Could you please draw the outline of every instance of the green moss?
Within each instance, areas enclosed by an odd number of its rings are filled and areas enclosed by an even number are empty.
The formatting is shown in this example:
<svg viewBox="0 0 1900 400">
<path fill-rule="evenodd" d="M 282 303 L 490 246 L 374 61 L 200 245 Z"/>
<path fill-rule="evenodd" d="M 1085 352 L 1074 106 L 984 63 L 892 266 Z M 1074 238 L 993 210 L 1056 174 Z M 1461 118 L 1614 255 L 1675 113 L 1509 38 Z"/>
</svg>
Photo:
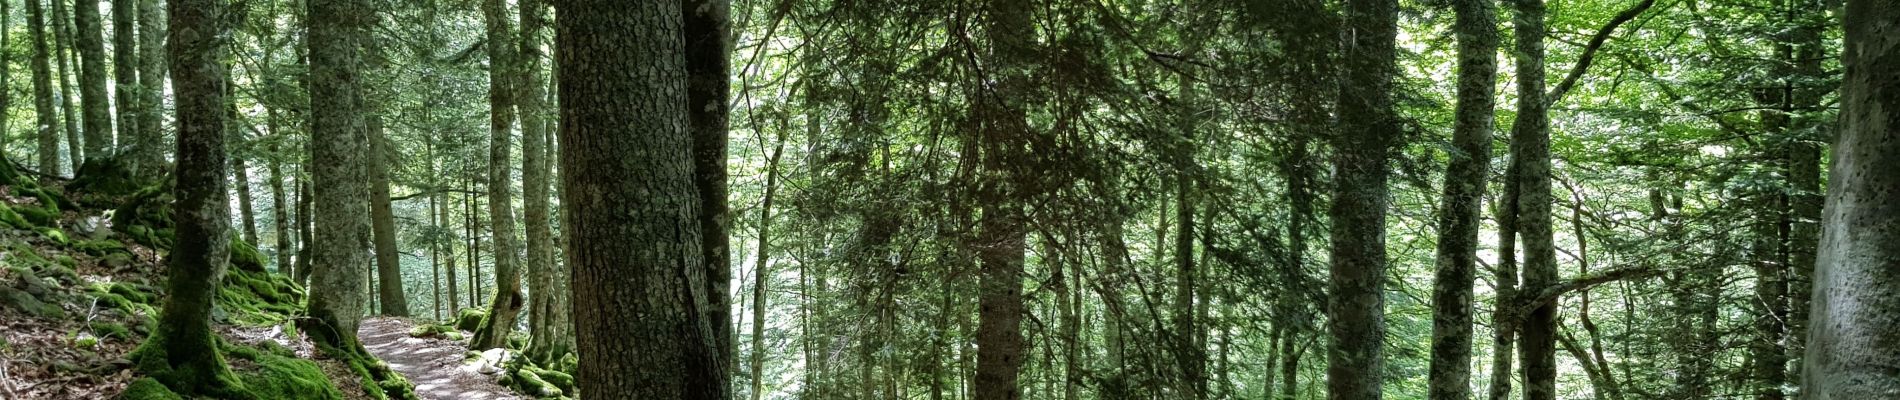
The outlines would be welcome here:
<svg viewBox="0 0 1900 400">
<path fill-rule="evenodd" d="M 69 241 L 64 232 L 56 228 L 47 227 L 36 229 L 40 234 L 49 240 L 62 246 L 67 245 Z"/>
<path fill-rule="evenodd" d="M 71 247 L 74 249 L 96 257 L 101 257 L 115 253 L 124 253 L 129 252 L 123 242 L 118 240 L 103 239 L 101 240 L 90 240 L 77 242 Z"/>
<path fill-rule="evenodd" d="M 121 324 L 95 321 L 90 324 L 90 328 L 94 335 L 101 338 L 132 339 L 133 337 L 131 332 L 128 328 Z"/>
<path fill-rule="evenodd" d="M 116 398 L 122 400 L 184 400 L 181 396 L 171 390 L 163 384 L 154 379 L 146 377 L 134 381 Z"/>
<path fill-rule="evenodd" d="M 4 203 L 0 203 L 0 222 L 17 229 L 30 229 L 35 226 L 18 213 Z"/>
<path fill-rule="evenodd" d="M 56 211 L 50 211 L 47 209 L 39 207 L 19 207 L 12 209 L 22 216 L 24 220 L 34 225 L 49 226 L 54 224 L 58 215 Z"/>
<path fill-rule="evenodd" d="M 67 186 L 67 190 L 76 193 L 85 193 L 92 202 L 101 203 L 133 194 L 141 189 L 141 186 L 128 166 L 118 157 L 106 157 L 102 158 L 92 158 L 83 163 L 75 174 L 75 178 Z"/>
<path fill-rule="evenodd" d="M 409 336 L 421 338 L 426 337 L 431 337 L 457 331 L 454 327 L 440 324 L 422 324 L 413 328 L 408 332 Z"/>
<path fill-rule="evenodd" d="M 566 392 L 572 393 L 576 385 L 573 375 L 558 371 L 545 369 L 530 365 L 524 365 L 521 369 L 533 372 L 536 376 L 544 381 L 557 387 Z"/>
<path fill-rule="evenodd" d="M 259 399 L 341 399 L 342 395 L 338 388 L 334 385 L 315 362 L 268 353 L 253 351 L 250 355 L 257 366 L 257 370 L 240 372 L 239 375 L 245 386 Z"/>
<path fill-rule="evenodd" d="M 530 395 L 540 397 L 558 397 L 563 395 L 563 390 L 557 386 L 546 381 L 530 370 L 525 368 L 516 370 L 513 375 L 516 379 L 514 381 L 517 390 Z"/>
<path fill-rule="evenodd" d="M 4 306 L 18 310 L 42 319 L 60 319 L 65 317 L 65 311 L 56 304 L 45 302 L 26 291 L 15 289 L 10 285 L 0 284 L 0 306 Z"/>
<path fill-rule="evenodd" d="M 229 244 L 229 259 L 233 267 L 240 270 L 258 272 L 264 272 L 265 261 L 260 252 L 252 245 L 240 238 L 234 231 Z"/>
<path fill-rule="evenodd" d="M 456 320 L 455 327 L 459 330 L 468 331 L 472 331 L 478 328 L 483 320 L 486 316 L 486 312 L 477 308 L 467 308 L 459 311 Z"/>
</svg>

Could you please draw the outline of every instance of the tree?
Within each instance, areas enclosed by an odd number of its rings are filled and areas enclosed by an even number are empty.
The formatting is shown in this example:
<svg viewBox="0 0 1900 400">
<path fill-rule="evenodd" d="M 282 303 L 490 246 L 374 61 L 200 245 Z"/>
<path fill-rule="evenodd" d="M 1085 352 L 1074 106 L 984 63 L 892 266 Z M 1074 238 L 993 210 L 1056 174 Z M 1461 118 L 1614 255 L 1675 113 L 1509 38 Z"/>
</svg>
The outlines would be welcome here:
<svg viewBox="0 0 1900 400">
<path fill-rule="evenodd" d="M 1900 323 L 1900 248 L 1900 192 L 1900 174 L 1893 173 L 1900 164 L 1900 55 L 1900 30 L 1891 29 L 1893 21 L 1900 20 L 1900 9 L 1883 1 L 1849 0 L 1845 7 L 1845 78 L 1841 95 L 1841 131 L 1835 142 L 1816 268 L 1804 374 L 1803 398 L 1827 400 L 1888 397 L 1900 389 L 1900 333 L 1892 328 Z"/>
<path fill-rule="evenodd" d="M 551 125 L 546 79 L 543 73 L 543 37 L 548 21 L 547 2 L 536 0 L 520 1 L 520 49 L 517 56 L 521 64 L 522 76 L 517 96 L 522 122 L 523 199 L 527 262 L 530 276 L 530 325 L 532 341 L 528 353 L 530 357 L 544 363 L 553 363 L 572 351 L 573 342 L 565 292 L 563 266 L 555 261 L 555 239 L 551 228 L 550 201 L 550 179 L 552 163 L 550 159 Z"/>
<path fill-rule="evenodd" d="M 211 328 L 211 311 L 228 257 L 230 235 L 228 202 L 225 187 L 226 118 L 223 86 L 227 72 L 219 54 L 228 39 L 229 24 L 221 17 L 228 6 L 221 0 L 175 0 L 170 17 L 174 25 L 196 27 L 174 32 L 169 57 L 180 101 L 177 105 L 178 139 L 174 192 L 173 221 L 178 237 L 167 260 L 167 292 L 170 296 L 160 313 L 157 329 L 133 356 L 141 372 L 156 379 L 180 394 L 219 397 L 249 397 L 223 360 L 217 338 Z"/>
<path fill-rule="evenodd" d="M 1345 37 L 1350 38 L 1342 43 L 1338 114 L 1352 118 L 1341 118 L 1333 163 L 1336 174 L 1332 206 L 1327 213 L 1332 221 L 1331 278 L 1328 295 L 1328 329 L 1331 339 L 1326 384 L 1332 399 L 1379 399 L 1382 395 L 1383 348 L 1385 331 L 1383 292 L 1386 266 L 1385 223 L 1389 155 L 1399 136 L 1399 121 L 1392 101 L 1396 67 L 1397 2 L 1393 0 L 1349 0 L 1345 8 Z"/>
<path fill-rule="evenodd" d="M 518 257 L 516 253 L 512 201 L 512 165 L 510 159 L 516 100 L 513 92 L 521 80 L 514 54 L 515 36 L 509 15 L 504 0 L 485 0 L 482 6 L 488 43 L 489 69 L 489 89 L 490 133 L 487 190 L 496 287 L 495 295 L 489 305 L 489 311 L 470 342 L 470 347 L 477 350 L 504 347 L 526 300 L 522 293 Z"/>
<path fill-rule="evenodd" d="M 700 205 L 693 179 L 693 135 L 689 128 L 686 54 L 680 2 L 641 2 L 630 4 L 604 0 L 564 0 L 557 2 L 557 71 L 562 122 L 559 146 L 565 209 L 563 213 L 580 364 L 577 382 L 581 392 L 603 399 L 728 399 L 729 369 L 723 362 L 717 329 L 702 311 L 712 303 L 700 248 L 702 233 L 699 224 Z"/>
<path fill-rule="evenodd" d="M 369 150 L 367 156 L 370 195 L 369 204 L 371 220 L 372 240 L 374 248 L 381 315 L 409 317 L 410 313 L 401 275 L 400 253 L 397 248 L 397 229 L 390 203 L 390 180 L 392 160 L 398 158 L 392 145 L 384 132 L 384 125 L 380 116 L 371 116 L 368 121 L 368 138 Z"/>
<path fill-rule="evenodd" d="M 138 112 L 136 137 L 132 138 L 132 164 L 141 178 L 153 178 L 163 172 L 164 156 L 162 149 L 163 135 L 161 131 L 163 108 L 162 98 L 165 84 L 165 63 L 160 60 L 165 48 L 165 24 L 160 16 L 163 12 L 157 0 L 138 0 L 136 6 L 138 13 L 139 65 L 138 70 Z"/>
<path fill-rule="evenodd" d="M 33 53 L 30 62 L 32 77 L 34 105 L 36 119 L 35 128 L 37 139 L 38 165 L 44 181 L 49 181 L 59 174 L 60 167 L 59 134 L 57 116 L 54 104 L 52 75 L 50 60 L 52 56 L 47 36 L 44 12 L 40 0 L 25 0 L 25 5 L 28 16 L 29 39 Z"/>
<path fill-rule="evenodd" d="M 79 127 L 79 119 L 72 93 L 74 84 L 71 78 L 78 66 L 71 54 L 74 48 L 73 41 L 73 20 L 69 15 L 65 1 L 49 0 L 53 7 L 52 26 L 55 32 L 56 70 L 54 77 L 59 80 L 60 95 L 58 103 L 67 141 L 67 153 L 70 170 L 76 175 L 85 159 L 85 149 Z"/>
<path fill-rule="evenodd" d="M 138 89 L 138 49 L 134 25 L 136 10 L 135 0 L 111 0 L 113 40 L 113 72 L 116 83 L 114 90 L 114 97 L 117 107 L 117 135 L 120 139 L 115 153 L 125 153 L 134 144 L 137 137 L 137 120 L 141 107 L 138 100 L 142 95 Z"/>
<path fill-rule="evenodd" d="M 369 202 L 369 187 L 364 181 L 367 159 L 362 149 L 368 145 L 365 103 L 361 69 L 373 16 L 365 0 L 312 0 L 307 2 L 311 113 L 310 130 L 310 197 L 314 237 L 309 243 L 311 267 L 322 271 L 311 271 L 309 310 L 315 326 L 303 329 L 338 358 L 360 354 L 361 345 L 356 341 L 356 329 L 365 308 L 365 275 L 370 263 L 364 249 L 369 243 L 369 218 L 363 209 Z"/>
<path fill-rule="evenodd" d="M 75 42 L 79 53 L 82 112 L 82 124 L 85 142 L 84 147 L 87 160 L 110 158 L 113 152 L 113 126 L 107 89 L 106 60 L 103 37 L 104 33 L 97 0 L 74 0 L 74 18 L 77 36 Z"/>
<path fill-rule="evenodd" d="M 1026 313 L 1022 280 L 1025 262 L 1026 222 L 1023 192 L 1030 188 L 1015 187 L 1016 178 L 1022 176 L 1028 154 L 1022 146 L 1030 141 L 1030 129 L 1020 92 L 1029 89 L 1031 60 L 1036 51 L 1035 27 L 1030 18 L 1030 3 L 1011 0 L 989 0 L 983 10 L 990 24 L 984 27 L 993 48 L 989 49 L 996 89 L 977 96 L 976 117 L 981 123 L 973 139 L 980 150 L 979 163 L 989 177 L 980 183 L 975 196 L 981 211 L 973 252 L 977 254 L 980 270 L 978 280 L 979 322 L 975 340 L 978 348 L 976 374 L 972 384 L 973 398 L 1015 400 L 1022 398 L 1019 376 L 1023 367 L 1026 343 L 1021 330 L 1021 318 Z"/>
<path fill-rule="evenodd" d="M 683 30 L 685 34 L 689 125 L 693 134 L 695 181 L 702 209 L 699 215 L 703 242 L 700 247 L 705 265 L 711 306 L 703 311 L 714 328 L 724 365 L 733 365 L 736 359 L 730 310 L 732 305 L 728 290 L 731 273 L 728 231 L 726 143 L 728 135 L 731 37 L 730 4 L 729 0 L 683 0 L 685 17 Z"/>
<path fill-rule="evenodd" d="M 1433 400 L 1464 400 L 1470 398 L 1470 363 L 1472 350 L 1473 302 L 1482 201 L 1489 169 L 1494 115 L 1497 67 L 1496 54 L 1499 46 L 1495 3 L 1490 0 L 1460 0 L 1454 3 L 1455 18 L 1454 27 L 1458 42 L 1458 96 L 1452 141 L 1456 148 L 1446 172 L 1441 215 L 1438 221 L 1438 241 L 1433 296 L 1434 324 L 1429 386 Z"/>
</svg>

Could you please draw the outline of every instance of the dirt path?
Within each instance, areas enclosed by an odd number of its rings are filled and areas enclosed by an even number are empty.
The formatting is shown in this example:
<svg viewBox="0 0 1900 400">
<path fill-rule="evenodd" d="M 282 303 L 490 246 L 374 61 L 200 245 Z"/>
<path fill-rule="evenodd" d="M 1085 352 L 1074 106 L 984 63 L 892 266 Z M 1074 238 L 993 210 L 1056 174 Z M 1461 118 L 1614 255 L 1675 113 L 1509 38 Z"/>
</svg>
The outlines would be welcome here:
<svg viewBox="0 0 1900 400">
<path fill-rule="evenodd" d="M 409 321 L 392 318 L 371 318 L 363 321 L 358 331 L 360 339 L 369 351 L 389 364 L 392 369 L 406 377 L 414 384 L 417 395 L 423 400 L 482 400 L 525 399 L 495 382 L 495 376 L 480 374 L 476 366 L 463 364 L 466 347 L 465 343 L 434 338 L 412 338 L 407 333 L 414 325 Z"/>
</svg>

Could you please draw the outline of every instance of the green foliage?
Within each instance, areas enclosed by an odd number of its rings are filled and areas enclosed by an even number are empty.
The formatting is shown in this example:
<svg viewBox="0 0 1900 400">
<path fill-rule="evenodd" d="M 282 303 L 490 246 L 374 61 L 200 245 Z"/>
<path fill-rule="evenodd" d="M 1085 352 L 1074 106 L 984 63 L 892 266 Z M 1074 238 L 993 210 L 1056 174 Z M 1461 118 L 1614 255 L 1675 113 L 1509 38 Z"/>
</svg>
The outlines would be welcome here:
<svg viewBox="0 0 1900 400">
<path fill-rule="evenodd" d="M 286 349 L 267 341 L 263 342 L 267 349 L 259 349 L 240 346 L 227 346 L 227 353 L 231 358 L 254 361 L 256 369 L 237 373 L 247 389 L 259 399 L 342 399 L 342 394 L 315 362 L 296 358 Z"/>
<path fill-rule="evenodd" d="M 152 378 L 147 377 L 135 380 L 116 398 L 120 400 L 185 400 L 181 396 L 171 390 L 163 384 Z"/>
</svg>

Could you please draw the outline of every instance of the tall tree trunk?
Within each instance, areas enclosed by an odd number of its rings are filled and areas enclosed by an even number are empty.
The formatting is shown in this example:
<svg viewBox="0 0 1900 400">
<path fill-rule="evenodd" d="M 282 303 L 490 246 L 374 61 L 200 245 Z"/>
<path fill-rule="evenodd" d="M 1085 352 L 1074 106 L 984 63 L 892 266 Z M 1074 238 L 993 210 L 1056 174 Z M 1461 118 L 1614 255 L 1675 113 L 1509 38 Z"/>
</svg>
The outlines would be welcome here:
<svg viewBox="0 0 1900 400">
<path fill-rule="evenodd" d="M 1331 278 L 1328 294 L 1328 330 L 1331 337 L 1327 375 L 1328 392 L 1331 399 L 1378 399 L 1382 396 L 1381 383 L 1384 360 L 1382 349 L 1385 330 L 1383 292 L 1386 262 L 1384 218 L 1387 205 L 1387 161 L 1400 133 L 1399 121 L 1391 102 L 1396 68 L 1397 0 L 1348 0 L 1345 9 L 1345 37 L 1351 38 L 1342 43 L 1340 95 L 1338 101 L 1338 114 L 1353 117 L 1340 119 L 1334 161 L 1336 180 L 1329 216 L 1331 220 Z"/>
<path fill-rule="evenodd" d="M 112 145 L 114 133 L 107 88 L 108 80 L 105 67 L 104 32 L 97 0 L 75 0 L 74 15 L 77 36 L 75 41 L 80 57 L 80 81 L 85 152 L 88 161 L 111 157 L 114 150 Z"/>
<path fill-rule="evenodd" d="M 1204 399 L 1208 397 L 1206 390 L 1204 346 L 1199 339 L 1199 324 L 1196 319 L 1195 307 L 1198 278 L 1194 245 L 1195 241 L 1196 181 L 1193 149 L 1197 147 L 1193 106 L 1194 90 L 1192 81 L 1183 74 L 1179 77 L 1178 100 L 1185 105 L 1179 112 L 1184 152 L 1176 162 L 1176 205 L 1175 209 L 1177 229 L 1174 242 L 1176 274 L 1174 317 L 1175 356 L 1178 360 L 1183 388 L 1189 398 Z M 1187 47 L 1191 50 L 1199 45 L 1190 42 Z"/>
<path fill-rule="evenodd" d="M 770 231 L 772 219 L 772 209 L 778 187 L 779 162 L 786 141 L 782 130 L 767 161 L 766 179 L 760 212 L 759 236 L 756 248 L 757 258 L 755 264 L 755 282 L 752 294 L 752 353 L 750 359 L 751 371 L 751 400 L 762 400 L 764 385 L 763 367 L 765 351 L 764 329 L 765 325 L 768 286 L 772 273 L 770 266 Z M 932 385 L 939 384 L 938 380 L 932 379 Z"/>
<path fill-rule="evenodd" d="M 1429 389 L 1431 400 L 1468 400 L 1471 396 L 1470 386 L 1473 319 L 1473 300 L 1483 196 L 1488 178 L 1494 115 L 1497 68 L 1498 35 L 1495 2 L 1491 0 L 1457 0 L 1453 5 L 1456 13 L 1454 27 L 1458 40 L 1458 94 L 1453 136 L 1454 151 L 1446 173 L 1441 212 L 1438 223 L 1438 240 L 1433 295 L 1433 326 Z"/>
<path fill-rule="evenodd" d="M 729 249 L 726 163 L 727 153 L 730 54 L 732 41 L 729 0 L 681 0 L 684 19 L 689 127 L 693 136 L 695 180 L 700 202 L 701 258 L 706 270 L 710 307 L 701 311 L 712 324 L 723 365 L 737 366 L 731 317 L 731 301 L 728 288 L 731 278 Z"/>
<path fill-rule="evenodd" d="M 1794 138 L 1788 145 L 1786 157 L 1789 188 L 1794 191 L 1788 195 L 1788 213 L 1786 217 L 1788 271 L 1786 275 L 1789 299 L 1786 349 L 1791 359 L 1789 378 L 1800 384 L 1802 363 L 1800 359 L 1805 347 L 1817 247 L 1820 239 L 1820 221 L 1822 216 L 1823 194 L 1820 185 L 1823 148 L 1830 135 L 1826 127 L 1833 121 L 1823 119 L 1822 98 L 1838 88 L 1816 82 L 1827 82 L 1828 72 L 1822 67 L 1828 53 L 1823 44 L 1823 34 L 1834 19 L 1810 18 L 1793 30 L 1791 60 L 1795 65 L 1791 88 L 1789 111 L 1799 116 L 1793 122 L 1792 131 L 1806 133 Z M 1809 13 L 1823 14 L 1820 1 L 1799 0 L 1790 2 L 1788 11 L 1796 14 L 1790 19 L 1796 19 Z"/>
<path fill-rule="evenodd" d="M 1833 159 L 1815 276 L 1803 381 L 1806 399 L 1826 400 L 1892 397 L 1900 388 L 1900 332 L 1893 327 L 1900 326 L 1900 174 L 1894 173 L 1900 166 L 1900 32 L 1893 23 L 1900 20 L 1900 8 L 1887 1 L 1848 0 L 1845 11 L 1845 78 L 1841 95 L 1841 131 L 1834 144 Z"/>
<path fill-rule="evenodd" d="M 66 135 L 68 149 L 67 152 L 70 169 L 76 176 L 80 166 L 85 160 L 85 145 L 80 133 L 78 112 L 72 92 L 74 85 L 72 75 L 79 68 L 73 56 L 73 22 L 65 0 L 49 0 L 53 6 L 53 20 L 55 32 L 57 59 L 55 76 L 59 81 L 60 96 L 58 103 L 61 109 L 62 122 Z"/>
<path fill-rule="evenodd" d="M 514 216 L 512 205 L 512 170 L 511 153 L 516 97 L 513 91 L 520 81 L 514 54 L 516 38 L 511 20 L 517 15 L 507 13 L 505 0 L 485 0 L 482 6 L 487 33 L 489 64 L 489 89 L 490 133 L 488 175 L 488 210 L 491 221 L 496 292 L 489 305 L 489 312 L 470 342 L 470 347 L 477 350 L 504 347 L 526 300 L 522 292 L 518 256 L 515 249 Z"/>
<path fill-rule="evenodd" d="M 536 316 L 531 316 L 532 342 L 528 353 L 530 357 L 545 363 L 555 362 L 573 350 L 572 338 L 566 327 L 571 325 L 567 315 L 561 282 L 563 266 L 555 261 L 555 243 L 551 225 L 550 200 L 550 178 L 552 166 L 549 147 L 551 141 L 549 104 L 543 67 L 542 44 L 548 21 L 547 2 L 536 0 L 521 1 L 521 42 L 518 54 L 522 69 L 518 105 L 522 119 L 523 145 L 524 221 L 525 225 L 527 264 L 530 270 L 530 303 Z"/>
<path fill-rule="evenodd" d="M 224 85 L 227 72 L 219 56 L 229 29 L 223 17 L 226 5 L 223 0 L 178 0 L 171 17 L 174 24 L 195 27 L 175 35 L 170 54 L 178 96 L 177 184 L 172 188 L 176 197 L 173 218 L 178 239 L 167 258 L 167 298 L 159 317 L 158 329 L 133 357 L 144 372 L 153 375 L 174 391 L 187 395 L 219 397 L 248 397 L 220 356 L 219 341 L 211 329 L 211 313 L 228 255 L 229 207 L 225 183 L 225 150 L 226 131 Z"/>
<path fill-rule="evenodd" d="M 140 112 L 137 69 L 139 65 L 135 26 L 136 0 L 111 0 L 111 8 L 113 39 L 113 72 L 116 84 L 113 97 L 117 106 L 117 132 L 121 148 L 114 150 L 118 153 L 125 153 L 136 143 L 137 133 L 137 118 Z"/>
<path fill-rule="evenodd" d="M 241 225 L 238 230 L 247 243 L 257 244 L 256 221 L 248 168 L 241 151 L 231 151 L 230 159 L 233 178 L 232 189 L 237 198 Z M 236 104 L 236 84 L 227 74 L 223 89 L 225 104 L 227 141 L 240 149 L 244 148 L 246 134 L 240 126 L 243 122 Z"/>
<path fill-rule="evenodd" d="M 694 183 L 693 134 L 688 128 L 686 48 L 680 28 L 683 18 L 680 2 L 643 2 L 630 4 L 603 0 L 560 0 L 557 39 L 561 115 L 560 158 L 566 207 L 563 226 L 567 232 L 580 360 L 578 383 L 582 392 L 601 399 L 729 399 L 729 369 L 723 364 L 718 329 L 703 311 L 713 303 L 702 258 L 700 235 L 722 232 L 701 232 L 699 215 L 702 210 Z"/>
<path fill-rule="evenodd" d="M 272 211 L 274 240 L 275 266 L 279 272 L 288 276 L 294 276 L 292 255 L 294 251 L 289 213 L 292 206 L 288 201 L 285 184 L 288 177 L 283 173 L 284 155 L 280 150 L 279 143 L 287 136 L 280 136 L 276 109 L 268 110 L 269 118 L 267 125 L 268 134 L 278 139 L 270 144 L 268 151 L 272 155 L 268 161 L 270 186 L 273 204 Z"/>
<path fill-rule="evenodd" d="M 1559 281 L 1555 252 L 1551 208 L 1552 199 L 1549 112 L 1545 94 L 1544 39 L 1546 33 L 1544 0 L 1517 0 L 1517 15 L 1513 20 L 1516 35 L 1518 110 L 1513 126 L 1511 145 L 1512 163 L 1516 166 L 1518 227 L 1522 236 L 1524 255 L 1523 290 L 1534 294 Z M 1519 350 L 1522 359 L 1526 400 L 1555 400 L 1557 303 L 1553 301 L 1539 306 L 1523 317 L 1522 335 Z"/>
<path fill-rule="evenodd" d="M 979 323 L 975 338 L 978 350 L 972 397 L 999 400 L 1018 400 L 1024 396 L 1018 382 L 1024 360 L 1026 343 L 1021 330 L 1021 319 L 1026 312 L 1023 289 L 1027 216 L 1022 195 L 1010 177 L 1025 174 L 1027 154 L 1023 146 L 1033 136 L 1019 92 L 1029 89 L 1033 58 L 1037 52 L 1035 27 L 1031 18 L 1033 7 L 1027 2 L 1011 0 L 988 0 L 984 7 L 989 20 L 985 30 L 993 47 L 990 51 L 994 88 L 977 96 L 977 117 L 981 124 L 975 142 L 980 145 L 979 165 L 987 171 L 976 196 L 981 209 L 975 248 L 979 263 Z"/>
<path fill-rule="evenodd" d="M 366 167 L 367 127 L 365 117 L 367 111 L 361 70 L 374 19 L 366 0 L 307 0 L 311 111 L 310 158 L 314 237 L 311 249 L 312 266 L 322 270 L 311 273 L 309 311 L 317 326 L 305 329 L 312 337 L 334 356 L 347 359 L 360 351 L 355 332 L 366 307 L 364 293 L 369 262 L 366 251 L 370 221 L 363 209 L 369 201 L 369 186 L 362 180 Z"/>
<path fill-rule="evenodd" d="M 450 239 L 439 245 L 443 248 L 445 264 L 448 305 L 447 309 L 452 316 L 461 310 L 460 285 L 457 278 L 457 262 L 458 258 L 455 253 L 455 245 L 457 241 Z M 436 226 L 446 230 L 450 223 L 449 210 L 452 204 L 442 204 L 436 211 L 435 216 Z M 438 193 L 434 196 L 437 203 L 448 203 L 447 194 Z"/>
<path fill-rule="evenodd" d="M 380 116 L 371 115 L 367 123 L 368 153 L 366 157 L 370 196 L 369 201 L 373 245 L 381 315 L 404 317 L 411 316 L 402 279 L 400 255 L 397 244 L 398 234 L 391 205 L 390 172 L 395 150 L 392 142 L 385 137 L 384 126 Z"/>
<path fill-rule="evenodd" d="M 138 40 L 137 97 L 135 103 L 138 107 L 136 136 L 129 139 L 134 143 L 130 146 L 134 154 L 131 160 L 135 173 L 142 178 L 155 179 L 164 173 L 163 135 L 161 131 L 163 108 L 162 97 L 165 85 L 165 63 L 161 60 L 165 47 L 166 29 L 159 0 L 137 0 Z M 266 62 L 267 71 L 271 64 Z"/>
<path fill-rule="evenodd" d="M 298 249 L 295 264 L 294 280 L 301 284 L 307 284 L 308 279 L 312 272 L 311 257 L 315 243 L 312 217 L 311 212 L 313 198 L 309 186 L 310 174 L 306 172 L 297 179 L 296 229 L 298 233 Z M 308 172 L 306 161 L 306 168 L 300 168 Z"/>
<path fill-rule="evenodd" d="M 12 15 L 11 2 L 0 3 L 0 21 L 5 21 L 8 29 L 0 29 L 0 43 L 8 44 L 4 49 L 0 49 L 0 66 L 8 66 L 0 71 L 0 87 L 6 90 L 0 90 L 0 121 L 11 121 L 11 108 L 13 103 L 11 66 L 14 59 L 12 43 L 11 28 Z M 9 131 L 6 135 L 0 135 L 0 149 L 11 145 L 12 135 Z M 5 157 L 4 151 L 0 151 L 0 158 L 9 158 Z"/>
<path fill-rule="evenodd" d="M 1783 189 L 1758 190 L 1751 194 L 1752 204 L 1758 211 L 1749 225 L 1754 240 L 1749 249 L 1750 261 L 1756 280 L 1751 304 L 1753 337 L 1749 340 L 1750 384 L 1756 400 L 1781 400 L 1787 398 L 1781 387 L 1787 382 L 1787 354 L 1784 349 L 1785 323 L 1788 317 L 1787 278 L 1789 272 L 1784 225 L 1788 220 L 1790 198 Z M 1791 87 L 1785 86 L 1761 89 L 1754 93 L 1755 100 L 1764 110 L 1757 113 L 1760 124 L 1774 144 L 1785 144 L 1794 110 L 1790 110 Z M 1769 72 L 1772 76 L 1793 77 L 1794 73 L 1793 46 L 1787 37 L 1775 37 L 1773 47 L 1777 61 Z M 1771 160 L 1792 150 L 1785 145 L 1760 148 L 1762 158 Z M 1768 168 L 1767 171 L 1786 173 L 1778 168 Z M 1775 167 L 1785 167 L 1787 163 L 1780 163 Z"/>
<path fill-rule="evenodd" d="M 61 167 L 60 161 L 59 132 L 53 91 L 52 70 L 50 63 L 52 55 L 46 31 L 45 14 L 40 0 L 24 0 L 28 19 L 29 36 L 33 53 L 30 66 L 32 75 L 34 106 L 36 118 L 35 129 L 38 142 L 38 167 L 42 173 L 42 182 L 49 182 L 58 175 Z"/>
</svg>

